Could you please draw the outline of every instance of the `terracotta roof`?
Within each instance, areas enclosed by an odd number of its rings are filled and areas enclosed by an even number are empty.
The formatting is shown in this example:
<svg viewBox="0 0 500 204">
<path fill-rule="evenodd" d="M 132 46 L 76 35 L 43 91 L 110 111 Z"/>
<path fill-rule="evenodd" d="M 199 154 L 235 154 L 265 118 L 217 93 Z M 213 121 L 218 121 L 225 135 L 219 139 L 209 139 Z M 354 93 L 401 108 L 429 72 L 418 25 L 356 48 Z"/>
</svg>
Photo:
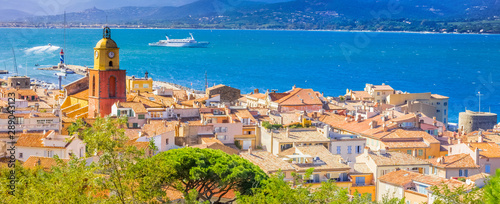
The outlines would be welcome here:
<svg viewBox="0 0 500 204">
<path fill-rule="evenodd" d="M 278 103 L 283 106 L 292 106 L 311 105 L 323 105 L 322 101 L 319 99 L 315 92 L 311 89 L 307 89 L 295 88 L 286 96 L 276 101 Z"/>
<path fill-rule="evenodd" d="M 284 97 L 289 95 L 289 93 L 269 93 L 270 100 L 273 101 L 277 101 Z"/>
<path fill-rule="evenodd" d="M 361 174 L 373 173 L 370 169 L 366 164 L 367 163 L 355 163 L 353 166 L 354 173 L 363 173 Z"/>
<path fill-rule="evenodd" d="M 296 170 L 301 171 L 305 171 L 311 168 L 314 168 L 316 172 L 316 170 L 349 170 L 350 168 L 349 166 L 340 162 L 343 161 L 342 157 L 338 155 L 334 155 L 329 152 L 324 146 L 320 145 L 316 145 L 312 146 L 298 146 L 290 148 L 295 150 L 295 153 L 301 153 L 304 155 L 309 155 L 313 157 L 312 159 L 317 156 L 323 162 L 300 163 L 292 163 L 292 165 Z"/>
<path fill-rule="evenodd" d="M 389 85 L 374 85 L 371 87 L 375 90 L 395 90 Z"/>
<path fill-rule="evenodd" d="M 133 139 L 137 139 L 139 137 L 139 133 L 142 131 L 139 129 L 130 129 L 126 128 L 124 133 L 126 137 L 127 136 L 130 140 Z"/>
<path fill-rule="evenodd" d="M 119 104 L 119 107 L 122 108 L 129 108 L 133 109 L 136 114 L 145 113 L 147 113 L 147 111 L 143 104 L 138 102 L 118 102 L 114 104 Z"/>
<path fill-rule="evenodd" d="M 476 174 L 468 177 L 466 177 L 472 181 L 476 181 L 476 180 L 484 178 L 488 178 L 490 175 L 491 174 L 483 173 L 478 173 L 480 174 Z"/>
<path fill-rule="evenodd" d="M 236 156 L 239 152 L 239 151 L 230 147 L 226 146 L 225 145 L 218 142 L 210 142 L 212 143 L 201 144 L 190 146 L 193 148 L 197 148 L 204 149 L 208 148 L 211 149 L 215 149 L 220 150 L 228 154 L 236 154 Z"/>
<path fill-rule="evenodd" d="M 417 177 L 422 176 L 423 175 L 415 172 L 414 172 L 403 170 L 400 170 L 396 171 L 390 172 L 378 178 L 380 182 L 388 183 L 393 185 L 402 186 L 406 185 L 409 183 L 411 183 L 413 179 Z"/>
<path fill-rule="evenodd" d="M 427 184 L 433 186 L 439 186 L 444 184 L 447 185 L 450 190 L 452 190 L 461 186 L 463 186 L 467 189 L 471 189 L 472 185 L 468 185 L 464 182 L 454 179 L 448 179 L 440 177 L 433 175 L 422 175 L 420 176 L 412 179 L 414 181 Z M 427 188 L 429 190 L 430 188 L 431 187 Z"/>
<path fill-rule="evenodd" d="M 351 97 L 363 100 L 368 99 L 373 97 L 366 91 L 353 91 L 351 92 L 353 96 Z"/>
<path fill-rule="evenodd" d="M 386 154 L 378 154 L 378 152 L 367 151 L 369 152 L 365 153 L 374 161 L 377 166 L 388 166 L 409 165 L 425 165 L 430 163 L 426 161 L 412 156 L 406 153 L 400 152 L 394 152 L 390 151 L 385 153 Z"/>
<path fill-rule="evenodd" d="M 35 113 L 15 113 L 14 116 L 20 118 L 26 118 L 24 119 L 31 118 L 56 118 L 58 117 L 53 114 L 54 113 L 45 112 L 47 113 L 37 112 Z M 8 119 L 8 118 L 10 114 L 8 113 L 0 113 L 0 119 Z"/>
<path fill-rule="evenodd" d="M 215 138 L 209 138 L 203 137 L 205 138 L 201 138 L 202 144 L 215 143 L 213 142 L 223 144 L 221 141 Z"/>
<path fill-rule="evenodd" d="M 289 136 L 287 136 L 286 130 L 272 130 L 273 132 L 273 138 L 277 139 L 281 142 L 289 143 L 290 142 L 323 142 L 327 143 L 330 142 L 330 139 L 326 138 L 323 134 L 319 132 L 314 128 L 299 128 L 295 129 L 290 127 L 289 132 Z"/>
<path fill-rule="evenodd" d="M 270 174 L 270 173 L 274 173 L 280 170 L 285 171 L 293 171 L 294 169 L 291 164 L 266 151 L 252 151 L 252 154 L 248 154 L 248 152 L 244 152 L 240 153 L 241 157 L 248 160 L 258 166 L 267 173 Z"/>
<path fill-rule="evenodd" d="M 36 156 L 31 156 L 23 163 L 23 167 L 26 168 L 31 168 L 29 169 L 35 168 L 38 166 L 40 166 L 43 170 L 48 171 L 52 168 L 50 167 L 57 165 L 57 161 L 53 158 Z M 63 162 L 69 162 L 69 159 L 62 159 Z"/>
<path fill-rule="evenodd" d="M 436 94 L 431 94 L 431 98 L 440 99 L 447 99 L 450 98 L 442 95 Z"/>
<path fill-rule="evenodd" d="M 139 138 L 137 138 L 127 141 L 125 145 L 128 146 L 135 146 L 136 148 L 140 150 L 144 150 L 148 148 L 149 146 L 149 142 L 139 142 L 135 141 Z"/>
<path fill-rule="evenodd" d="M 261 93 L 257 93 L 255 94 L 251 94 L 246 96 L 247 98 L 250 97 L 258 99 L 264 99 L 266 98 L 266 94 Z"/>
<path fill-rule="evenodd" d="M 223 87 L 226 87 L 226 85 L 221 84 L 211 87 L 210 87 L 205 90 L 209 91 Z"/>
<path fill-rule="evenodd" d="M 144 93 L 140 92 L 142 93 L 133 93 L 127 94 L 127 102 L 137 102 L 141 103 L 147 108 L 158 108 L 169 107 L 173 105 L 175 106 L 174 99 L 170 97 L 159 96 L 152 93 Z"/>
<path fill-rule="evenodd" d="M 37 96 L 37 94 L 34 90 L 30 89 L 18 89 L 11 88 L 7 89 L 4 89 L 4 93 L 10 93 L 14 92 L 20 95 L 25 96 Z"/>
<path fill-rule="evenodd" d="M 47 137 L 53 130 L 49 131 L 48 130 L 45 134 L 41 133 L 32 133 L 22 134 L 17 141 L 16 146 L 29 147 L 45 147 L 42 142 L 43 142 L 43 139 Z M 65 148 L 63 147 L 48 147 L 51 148 Z"/>
<path fill-rule="evenodd" d="M 477 148 L 480 150 L 479 154 L 484 157 L 491 158 L 500 158 L 500 147 L 499 145 L 495 143 L 491 143 L 483 142 L 482 143 L 470 142 L 471 143 L 467 143 L 472 151 L 474 151 L 476 147 Z"/>
<path fill-rule="evenodd" d="M 472 157 L 468 154 L 462 153 L 463 154 L 451 155 L 437 158 L 427 159 L 433 166 L 435 166 L 443 168 L 479 168 L 479 166 L 475 164 L 475 162 Z M 439 160 L 440 162 L 437 161 Z"/>
<path fill-rule="evenodd" d="M 499 133 L 490 132 L 482 131 L 475 131 L 468 134 L 467 135 L 467 142 L 478 142 L 479 138 L 479 132 L 481 132 L 481 136 L 483 137 L 483 142 L 493 142 L 499 144 L 500 144 L 500 137 Z"/>
<path fill-rule="evenodd" d="M 69 95 L 72 97 L 85 100 L 88 100 L 89 96 L 89 89 L 85 89 L 85 90 L 79 92 L 72 95 Z"/>
<path fill-rule="evenodd" d="M 166 122 L 160 120 L 158 121 L 152 120 L 151 119 L 150 124 L 144 124 L 144 126 L 142 128 L 142 132 L 150 137 L 151 137 L 165 133 L 170 131 L 174 131 L 174 126 L 171 122 L 170 124 Z"/>
</svg>

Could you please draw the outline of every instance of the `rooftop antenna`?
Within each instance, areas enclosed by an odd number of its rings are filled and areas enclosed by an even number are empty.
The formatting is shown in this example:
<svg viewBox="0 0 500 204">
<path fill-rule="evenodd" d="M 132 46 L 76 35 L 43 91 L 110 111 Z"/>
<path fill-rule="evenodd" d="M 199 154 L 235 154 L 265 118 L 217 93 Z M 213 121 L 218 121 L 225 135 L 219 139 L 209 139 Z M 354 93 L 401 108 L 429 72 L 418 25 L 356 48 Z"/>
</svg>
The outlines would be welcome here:
<svg viewBox="0 0 500 204">
<path fill-rule="evenodd" d="M 479 90 L 477 95 L 479 98 L 479 114 L 481 111 L 481 99 L 480 101 L 481 95 L 484 95 L 480 93 L 480 92 Z"/>
<path fill-rule="evenodd" d="M 27 72 L 28 74 L 28 70 L 27 59 L 26 61 L 26 76 L 28 76 L 28 75 Z"/>
<path fill-rule="evenodd" d="M 16 75 L 18 75 L 17 64 L 15 55 L 15 51 L 14 51 L 13 47 L 11 47 L 12 49 L 13 54 L 14 66 Z"/>
</svg>

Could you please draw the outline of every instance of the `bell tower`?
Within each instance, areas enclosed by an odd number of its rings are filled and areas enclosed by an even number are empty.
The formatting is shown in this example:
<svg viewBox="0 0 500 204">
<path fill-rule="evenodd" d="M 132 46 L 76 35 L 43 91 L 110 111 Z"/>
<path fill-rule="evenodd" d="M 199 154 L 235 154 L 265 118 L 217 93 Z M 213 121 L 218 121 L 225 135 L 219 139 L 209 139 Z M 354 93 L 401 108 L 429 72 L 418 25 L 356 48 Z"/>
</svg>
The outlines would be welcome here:
<svg viewBox="0 0 500 204">
<path fill-rule="evenodd" d="M 111 113 L 111 107 L 116 101 L 125 102 L 126 100 L 126 71 L 119 68 L 119 49 L 115 41 L 111 40 L 111 31 L 109 27 L 105 27 L 103 30 L 103 37 L 96 45 L 94 49 L 94 68 L 89 70 L 89 103 L 88 116 L 89 118 L 104 117 Z"/>
</svg>

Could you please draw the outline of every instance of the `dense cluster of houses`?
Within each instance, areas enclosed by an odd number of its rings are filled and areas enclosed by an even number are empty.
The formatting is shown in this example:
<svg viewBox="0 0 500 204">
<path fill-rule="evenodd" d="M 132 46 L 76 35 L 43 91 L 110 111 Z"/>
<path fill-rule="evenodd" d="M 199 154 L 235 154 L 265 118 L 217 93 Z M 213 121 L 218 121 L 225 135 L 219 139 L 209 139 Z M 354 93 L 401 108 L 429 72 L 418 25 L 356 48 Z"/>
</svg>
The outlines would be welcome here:
<svg viewBox="0 0 500 204">
<path fill-rule="evenodd" d="M 242 94 L 238 89 L 224 85 L 209 87 L 202 93 L 165 86 L 155 81 L 145 73 L 144 77 L 127 77 L 119 66 L 117 46 L 105 29 L 102 40 L 95 47 L 95 65 L 86 76 L 65 86 L 63 91 L 40 89 L 20 83 L 5 81 L 0 89 L 2 111 L 0 115 L 0 127 L 6 127 L 8 123 L 6 92 L 16 91 L 16 158 L 29 168 L 39 165 L 47 169 L 56 163 L 51 158 L 56 155 L 67 161 L 71 156 L 85 157 L 85 143 L 75 135 L 68 135 L 68 127 L 80 118 L 91 126 L 97 117 L 129 117 L 125 134 L 129 139 L 128 143 L 146 151 L 150 156 L 173 149 L 186 147 L 219 149 L 229 154 L 239 155 L 258 166 L 268 174 L 282 172 L 285 180 L 293 180 L 292 173 L 296 173 L 307 183 L 317 186 L 328 180 L 336 181 L 338 186 L 347 188 L 351 195 L 366 194 L 373 200 L 380 200 L 384 195 L 404 198 L 411 203 L 433 202 L 435 198 L 430 187 L 443 184 L 453 189 L 462 186 L 468 189 L 484 186 L 486 177 L 495 173 L 495 169 L 500 168 L 500 135 L 497 127 L 468 133 L 448 131 L 448 97 L 429 93 L 410 93 L 394 90 L 391 86 L 366 84 L 364 91 L 347 90 L 343 97 L 327 97 L 317 91 L 293 86 L 291 90 L 281 92 L 255 89 L 252 93 Z M 0 156 L 6 156 L 7 128 L 0 129 Z M 158 147 L 156 151 L 148 150 L 150 140 Z M 315 168 L 311 176 L 304 178 L 308 168 Z"/>
</svg>

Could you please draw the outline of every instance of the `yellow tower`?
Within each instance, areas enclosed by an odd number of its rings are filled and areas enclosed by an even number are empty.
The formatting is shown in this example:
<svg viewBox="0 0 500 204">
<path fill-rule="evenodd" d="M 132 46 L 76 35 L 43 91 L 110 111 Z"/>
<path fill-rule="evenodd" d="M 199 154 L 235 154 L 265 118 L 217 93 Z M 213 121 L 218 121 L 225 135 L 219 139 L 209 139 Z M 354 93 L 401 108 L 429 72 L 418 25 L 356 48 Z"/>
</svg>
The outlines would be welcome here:
<svg viewBox="0 0 500 204">
<path fill-rule="evenodd" d="M 106 26 L 103 33 L 103 37 L 96 45 L 94 49 L 94 70 L 115 70 L 119 69 L 119 49 L 116 43 L 111 38 L 111 33 L 110 29 Z"/>
<path fill-rule="evenodd" d="M 119 49 L 116 43 L 111 38 L 111 32 L 108 26 L 103 31 L 103 37 L 96 45 L 94 49 L 94 69 L 89 70 L 89 98 L 88 117 L 93 118 L 100 116 L 101 117 L 108 116 L 111 112 L 111 107 L 116 101 L 125 102 L 126 100 L 126 70 L 119 70 Z"/>
</svg>

